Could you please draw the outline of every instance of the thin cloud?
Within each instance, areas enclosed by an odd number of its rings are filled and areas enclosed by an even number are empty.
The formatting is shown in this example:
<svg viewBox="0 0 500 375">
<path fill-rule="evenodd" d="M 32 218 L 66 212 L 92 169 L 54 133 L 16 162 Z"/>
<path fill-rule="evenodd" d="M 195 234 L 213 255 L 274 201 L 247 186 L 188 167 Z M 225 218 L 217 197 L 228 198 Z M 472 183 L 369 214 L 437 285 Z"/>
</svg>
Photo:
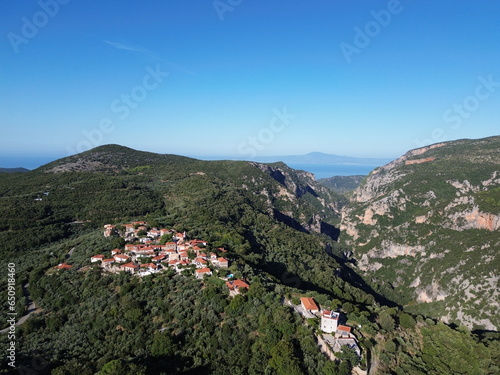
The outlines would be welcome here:
<svg viewBox="0 0 500 375">
<path fill-rule="evenodd" d="M 127 44 L 120 43 L 107 40 L 104 40 L 104 44 L 105 43 L 117 49 L 135 52 L 145 54 L 150 57 L 152 57 L 157 59 L 158 58 L 155 53 L 147 49 L 140 46 L 127 45 Z"/>
<path fill-rule="evenodd" d="M 197 74 L 181 66 L 164 59 L 159 58 L 157 54 L 143 47 L 139 46 L 130 45 L 122 43 L 110 41 L 105 39 L 103 42 L 119 50 L 134 52 L 142 54 L 154 59 L 162 62 L 168 65 L 171 69 L 183 72 L 192 75 L 198 76 Z"/>
</svg>

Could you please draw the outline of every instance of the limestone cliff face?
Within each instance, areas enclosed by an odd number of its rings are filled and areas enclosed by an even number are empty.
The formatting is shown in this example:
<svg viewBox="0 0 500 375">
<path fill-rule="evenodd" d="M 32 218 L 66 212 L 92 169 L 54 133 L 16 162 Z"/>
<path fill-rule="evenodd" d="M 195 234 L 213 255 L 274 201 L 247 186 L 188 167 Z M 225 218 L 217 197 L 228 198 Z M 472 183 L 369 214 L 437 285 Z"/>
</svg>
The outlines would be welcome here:
<svg viewBox="0 0 500 375">
<path fill-rule="evenodd" d="M 272 215 L 277 219 L 299 230 L 326 234 L 335 239 L 338 237 L 338 229 L 333 225 L 339 221 L 340 209 L 337 196 L 330 190 L 316 182 L 313 174 L 305 171 L 294 170 L 282 163 L 265 164 L 250 162 L 250 164 L 264 172 L 279 184 L 271 184 L 261 181 L 250 181 L 254 185 L 263 187 L 260 193 L 266 200 L 269 209 L 268 213 Z"/>
<path fill-rule="evenodd" d="M 376 280 L 383 290 L 394 290 L 404 297 L 404 303 L 439 303 L 435 309 L 438 316 L 446 320 L 465 324 L 472 328 L 475 323 L 469 318 L 475 314 L 482 326 L 491 329 L 500 328 L 499 318 L 494 308 L 500 306 L 500 301 L 489 298 L 494 289 L 493 284 L 484 282 L 487 278 L 498 280 L 498 268 L 495 263 L 500 245 L 500 208 L 500 136 L 476 141 L 465 140 L 441 143 L 413 150 L 390 163 L 373 171 L 361 186 L 354 191 L 348 205 L 341 210 L 341 240 L 352 248 L 358 269 L 369 279 Z M 473 287 L 484 292 L 470 295 L 468 300 L 460 292 L 460 281 L 454 277 L 458 274 L 463 275 Z"/>
</svg>

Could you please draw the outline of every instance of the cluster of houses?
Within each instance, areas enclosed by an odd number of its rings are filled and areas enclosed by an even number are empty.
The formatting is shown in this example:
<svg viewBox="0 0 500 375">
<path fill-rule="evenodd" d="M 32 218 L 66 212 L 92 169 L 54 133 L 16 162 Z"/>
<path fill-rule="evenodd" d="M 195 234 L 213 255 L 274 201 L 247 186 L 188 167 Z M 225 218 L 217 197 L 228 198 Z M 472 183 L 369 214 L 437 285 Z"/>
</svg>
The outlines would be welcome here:
<svg viewBox="0 0 500 375">
<path fill-rule="evenodd" d="M 325 338 L 332 348 L 335 353 L 341 351 L 342 346 L 347 346 L 353 349 L 360 358 L 361 352 L 357 342 L 356 338 L 351 331 L 352 328 L 348 326 L 339 324 L 340 313 L 329 310 L 320 310 L 320 309 L 312 297 L 303 297 L 299 300 L 301 301 L 301 306 L 304 312 L 321 318 L 320 324 L 320 328 L 324 333 Z"/>
<path fill-rule="evenodd" d="M 157 273 L 169 268 L 179 272 L 191 265 L 196 266 L 195 276 L 200 279 L 207 275 L 212 275 L 210 265 L 216 268 L 228 268 L 229 261 L 213 252 L 207 255 L 204 250 L 207 245 L 206 241 L 198 239 L 186 240 L 186 234 L 166 229 L 148 228 L 148 224 L 142 221 L 123 225 L 120 233 L 118 231 L 117 226 L 108 224 L 104 226 L 104 236 L 108 237 L 114 234 L 118 233 L 124 237 L 126 241 L 139 242 L 126 244 L 124 250 L 118 249 L 111 250 L 111 258 L 101 254 L 93 255 L 90 260 L 92 263 L 99 262 L 103 268 L 111 272 L 125 271 L 142 276 Z M 172 240 L 161 245 L 159 240 L 164 234 L 172 235 Z M 222 248 L 218 248 L 218 252 L 227 252 Z M 144 263 L 145 259 L 150 260 Z"/>
<path fill-rule="evenodd" d="M 224 257 L 220 256 L 213 252 L 207 255 L 204 250 L 208 242 L 199 239 L 187 240 L 186 234 L 166 229 L 149 228 L 145 220 L 119 226 L 108 224 L 104 226 L 104 236 L 120 235 L 129 243 L 125 244 L 124 249 L 112 249 L 110 256 L 99 254 L 93 255 L 90 259 L 90 263 L 99 263 L 104 270 L 111 272 L 119 272 L 124 271 L 140 276 L 144 276 L 162 272 L 169 269 L 181 272 L 187 268 L 194 269 L 195 278 L 201 279 L 205 276 L 211 276 L 213 268 L 229 268 L 229 261 Z M 249 288 L 249 284 L 244 280 L 233 280 L 231 275 L 224 279 L 231 295 L 238 294 Z M 60 270 L 70 269 L 74 267 L 66 263 L 61 263 L 53 268 Z M 171 235 L 171 241 L 161 245 L 160 238 L 166 234 Z M 223 248 L 218 248 L 216 252 L 223 253 L 228 252 Z"/>
</svg>

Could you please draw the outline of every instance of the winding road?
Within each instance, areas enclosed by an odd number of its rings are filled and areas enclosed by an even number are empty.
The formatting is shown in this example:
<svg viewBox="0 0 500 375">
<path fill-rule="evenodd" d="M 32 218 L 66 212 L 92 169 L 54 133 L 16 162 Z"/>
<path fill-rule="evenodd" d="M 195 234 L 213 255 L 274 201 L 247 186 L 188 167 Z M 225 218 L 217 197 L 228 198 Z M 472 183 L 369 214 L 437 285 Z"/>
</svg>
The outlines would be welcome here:
<svg viewBox="0 0 500 375">
<path fill-rule="evenodd" d="M 15 325 L 18 326 L 22 324 L 34 313 L 40 311 L 40 309 L 36 307 L 36 306 L 35 302 L 31 300 L 28 288 L 30 283 L 26 283 L 22 285 L 23 293 L 28 302 L 28 305 L 25 314 L 17 321 Z M 3 334 L 9 331 L 10 327 L 0 330 L 0 334 Z"/>
</svg>

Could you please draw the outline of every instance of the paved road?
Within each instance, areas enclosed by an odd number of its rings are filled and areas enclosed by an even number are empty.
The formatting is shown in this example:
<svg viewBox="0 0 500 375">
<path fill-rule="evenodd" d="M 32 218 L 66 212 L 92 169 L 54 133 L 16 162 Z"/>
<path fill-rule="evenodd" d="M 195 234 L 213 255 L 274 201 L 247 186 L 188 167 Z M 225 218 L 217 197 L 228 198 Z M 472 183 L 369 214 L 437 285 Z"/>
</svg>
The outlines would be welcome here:
<svg viewBox="0 0 500 375">
<path fill-rule="evenodd" d="M 24 315 L 16 322 L 16 326 L 18 326 L 22 324 L 34 313 L 40 311 L 40 309 L 36 307 L 36 306 L 35 302 L 31 300 L 28 289 L 29 285 L 29 283 L 27 283 L 22 286 L 23 292 L 28 302 L 28 306 L 26 311 Z M 5 334 L 3 333 L 9 332 L 8 331 L 10 327 L 0 330 L 0 334 Z"/>
<path fill-rule="evenodd" d="M 69 259 L 73 253 L 75 249 L 75 247 L 71 248 L 73 249 L 70 249 L 66 256 L 66 259 Z"/>
</svg>

